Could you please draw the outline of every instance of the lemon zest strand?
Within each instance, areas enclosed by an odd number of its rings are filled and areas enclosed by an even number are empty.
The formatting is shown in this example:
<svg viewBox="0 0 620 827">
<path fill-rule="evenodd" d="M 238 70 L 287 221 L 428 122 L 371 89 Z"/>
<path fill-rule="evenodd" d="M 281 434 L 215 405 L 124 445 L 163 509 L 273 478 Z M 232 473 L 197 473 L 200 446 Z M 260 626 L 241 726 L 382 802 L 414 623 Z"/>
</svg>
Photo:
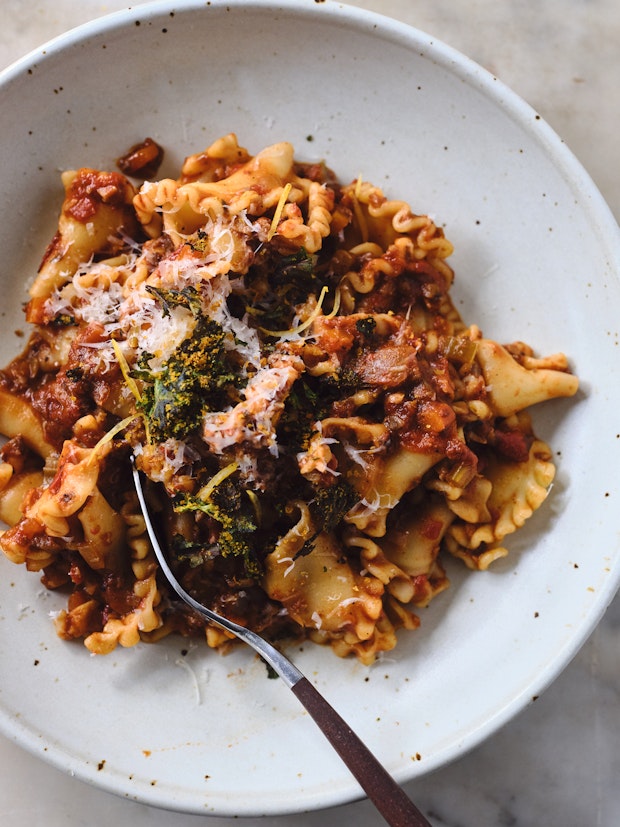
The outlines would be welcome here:
<svg viewBox="0 0 620 827">
<path fill-rule="evenodd" d="M 329 314 L 327 314 L 325 318 L 332 318 L 336 316 L 338 312 L 340 306 L 341 298 L 341 292 L 339 288 L 336 288 L 336 291 L 334 299 L 333 307 Z"/>
<path fill-rule="evenodd" d="M 245 491 L 251 503 L 255 513 L 259 527 L 262 522 L 262 508 L 258 497 L 254 491 L 250 489 L 246 489 Z"/>
<path fill-rule="evenodd" d="M 321 313 L 321 309 L 325 296 L 328 292 L 328 287 L 324 286 L 321 291 L 316 306 L 307 319 L 296 327 L 285 330 L 271 330 L 264 328 L 258 328 L 264 333 L 270 336 L 279 337 L 292 334 L 297 334 L 309 327 Z"/>
<path fill-rule="evenodd" d="M 138 414 L 133 414 L 126 417 L 106 432 L 94 446 L 86 462 L 89 465 L 97 458 L 103 447 L 107 444 L 119 433 L 128 427 L 131 423 L 141 416 Z"/>
<path fill-rule="evenodd" d="M 130 368 L 125 356 L 116 340 L 112 340 L 112 345 L 125 382 L 130 391 L 134 397 L 137 404 L 140 405 L 142 402 L 142 396 L 136 382 L 130 374 Z M 145 413 L 141 412 L 138 414 L 143 420 L 147 444 L 151 444 L 151 435 L 148 420 Z"/>
<path fill-rule="evenodd" d="M 278 202 L 267 236 L 267 240 L 270 241 L 276 233 L 278 224 L 280 220 L 287 199 L 292 187 L 291 183 L 287 183 L 283 189 Z"/>
<path fill-rule="evenodd" d="M 237 470 L 238 466 L 237 462 L 233 461 L 218 471 L 199 491 L 197 495 L 198 498 L 204 501 L 209 501 L 210 497 L 213 492 L 223 481 Z"/>
<path fill-rule="evenodd" d="M 112 340 L 113 349 L 126 384 L 138 403 L 142 402 L 142 398 L 136 382 L 131 376 L 129 366 L 125 356 L 116 340 Z"/>
</svg>

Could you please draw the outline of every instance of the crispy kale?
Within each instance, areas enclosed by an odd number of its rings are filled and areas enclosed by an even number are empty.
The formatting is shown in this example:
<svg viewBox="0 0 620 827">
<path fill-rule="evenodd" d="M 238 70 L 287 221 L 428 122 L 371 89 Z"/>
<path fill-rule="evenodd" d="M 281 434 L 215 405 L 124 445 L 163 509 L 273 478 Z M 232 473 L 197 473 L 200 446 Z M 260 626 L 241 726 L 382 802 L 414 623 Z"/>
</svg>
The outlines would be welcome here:
<svg viewBox="0 0 620 827">
<path fill-rule="evenodd" d="M 360 334 L 367 338 L 373 335 L 376 327 L 376 321 L 373 316 L 369 316 L 365 318 L 361 318 L 356 321 L 356 328 Z"/>
<path fill-rule="evenodd" d="M 332 531 L 338 526 L 347 513 L 359 499 L 359 495 L 350 483 L 345 480 L 340 480 L 330 486 L 326 487 L 316 487 L 312 505 L 313 511 L 318 517 L 324 531 Z"/>
<path fill-rule="evenodd" d="M 292 286 L 307 297 L 308 293 L 316 289 L 317 283 L 316 277 L 314 272 L 315 258 L 309 255 L 303 247 L 291 255 L 279 256 L 274 261 L 274 266 L 271 277 L 272 286 Z"/>
<path fill-rule="evenodd" d="M 347 513 L 359 500 L 359 496 L 351 484 L 345 480 L 341 479 L 329 487 L 314 486 L 314 496 L 310 503 L 312 512 L 317 522 L 318 528 L 314 534 L 308 538 L 297 552 L 295 558 L 306 556 L 312 552 L 317 536 L 323 531 L 330 532 L 337 528 Z"/>
<path fill-rule="evenodd" d="M 337 374 L 326 373 L 317 377 L 317 389 L 322 408 L 322 415 L 328 414 L 329 406 L 335 401 L 344 399 L 359 390 L 363 384 L 360 376 L 350 368 L 346 367 L 340 369 Z"/>
<path fill-rule="evenodd" d="M 74 316 L 67 313 L 58 313 L 51 321 L 51 325 L 55 327 L 62 327 L 77 326 L 77 322 Z"/>
<path fill-rule="evenodd" d="M 146 415 L 150 431 L 154 438 L 164 440 L 171 437 L 182 440 L 198 427 L 205 412 L 222 408 L 227 404 L 229 391 L 235 387 L 238 379 L 228 362 L 224 344 L 225 334 L 220 324 L 201 314 L 199 297 L 195 290 L 189 288 L 182 291 L 166 291 L 149 289 L 161 301 L 163 315 L 169 314 L 171 306 L 180 305 L 187 307 L 197 318 L 193 333 L 181 343 L 163 365 L 161 370 L 154 374 L 149 369 L 150 354 L 144 354 L 133 374 L 146 382 L 139 405 Z"/>
<path fill-rule="evenodd" d="M 316 422 L 330 415 L 333 403 L 350 395 L 363 386 L 360 377 L 349 368 L 345 368 L 336 374 L 323 374 L 315 377 L 305 374 L 296 380 L 286 401 L 284 410 L 278 426 L 279 441 L 284 445 L 289 445 L 295 453 L 307 449 L 310 438 L 316 430 Z"/>
<path fill-rule="evenodd" d="M 278 444 L 289 446 L 290 451 L 295 454 L 300 451 L 307 450 L 310 439 L 316 428 L 317 415 L 320 404 L 320 400 L 316 391 L 305 377 L 300 377 L 294 384 L 285 402 L 284 408 L 278 424 Z"/>
<path fill-rule="evenodd" d="M 171 539 L 170 548 L 175 560 L 182 562 L 187 562 L 191 568 L 196 568 L 213 559 L 218 553 L 217 549 L 212 546 L 207 546 L 203 543 L 188 540 L 180 534 L 174 534 Z"/>
<path fill-rule="evenodd" d="M 220 554 L 224 557 L 233 556 L 242 558 L 248 575 L 256 577 L 260 574 L 260 567 L 253 541 L 257 527 L 253 518 L 252 507 L 248 499 L 232 480 L 227 479 L 211 491 L 206 499 L 184 493 L 177 496 L 172 504 L 176 512 L 200 511 L 206 514 L 219 524 L 219 533 L 217 539 L 217 546 Z M 200 553 L 197 558 L 195 548 L 192 557 L 200 564 Z M 208 556 L 212 558 L 212 552 L 208 552 Z"/>
<path fill-rule="evenodd" d="M 295 307 L 306 302 L 311 294 L 319 294 L 324 283 L 316 275 L 316 256 L 310 256 L 303 247 L 293 254 L 283 255 L 266 246 L 258 253 L 246 279 L 250 292 L 255 295 L 252 304 L 252 311 L 263 328 L 271 330 L 289 329 L 295 314 Z"/>
<path fill-rule="evenodd" d="M 198 229 L 194 236 L 189 239 L 185 242 L 190 248 L 197 252 L 206 253 L 210 250 L 210 234 L 202 229 Z"/>
</svg>

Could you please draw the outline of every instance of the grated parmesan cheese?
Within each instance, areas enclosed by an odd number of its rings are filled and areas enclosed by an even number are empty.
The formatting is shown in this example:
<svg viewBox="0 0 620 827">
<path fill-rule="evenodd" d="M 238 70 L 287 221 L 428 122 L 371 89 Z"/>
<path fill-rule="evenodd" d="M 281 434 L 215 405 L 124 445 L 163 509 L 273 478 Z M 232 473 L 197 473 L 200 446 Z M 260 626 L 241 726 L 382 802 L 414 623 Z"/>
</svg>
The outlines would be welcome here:
<svg viewBox="0 0 620 827">
<path fill-rule="evenodd" d="M 359 500 L 348 513 L 346 517 L 353 517 L 358 518 L 371 516 L 380 510 L 390 510 L 394 508 L 399 501 L 386 493 L 380 493 L 375 490 L 374 495 L 371 500 L 365 497 Z"/>
<path fill-rule="evenodd" d="M 203 419 L 203 439 L 214 453 L 219 454 L 232 445 L 246 443 L 259 447 L 267 447 L 272 455 L 278 456 L 275 427 L 291 386 L 301 373 L 299 357 L 290 357 L 285 354 L 278 354 L 280 365 L 273 367 L 268 366 L 260 369 L 249 381 L 243 393 L 245 397 L 241 402 L 226 411 L 208 412 Z"/>
</svg>

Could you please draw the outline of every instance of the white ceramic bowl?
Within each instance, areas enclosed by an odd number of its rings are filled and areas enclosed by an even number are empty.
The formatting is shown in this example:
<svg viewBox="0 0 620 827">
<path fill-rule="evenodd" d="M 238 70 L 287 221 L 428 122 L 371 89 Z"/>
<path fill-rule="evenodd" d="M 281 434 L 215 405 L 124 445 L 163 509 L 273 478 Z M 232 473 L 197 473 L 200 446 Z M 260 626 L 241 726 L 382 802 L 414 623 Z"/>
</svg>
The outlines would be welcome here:
<svg viewBox="0 0 620 827">
<path fill-rule="evenodd" d="M 81 165 L 113 169 L 116 157 L 147 135 L 166 147 L 165 174 L 175 174 L 183 157 L 231 130 L 252 153 L 277 140 L 290 140 L 303 160 L 325 159 L 344 181 L 363 176 L 439 219 L 455 244 L 456 294 L 464 317 L 503 342 L 521 338 L 543 353 L 567 351 L 583 385 L 578 399 L 551 403 L 536 413 L 536 430 L 554 446 L 560 468 L 551 498 L 510 544 L 511 556 L 484 575 L 450 564 L 453 587 L 423 612 L 420 631 L 403 635 L 396 652 L 369 669 L 313 646 L 289 653 L 400 781 L 422 775 L 463 754 L 528 705 L 567 664 L 600 618 L 619 584 L 620 566 L 618 531 L 620 367 L 618 344 L 620 245 L 618 228 L 591 181 L 560 140 L 530 108 L 484 70 L 451 49 L 414 29 L 346 6 L 313 0 L 181 2 L 147 5 L 93 22 L 57 39 L 5 71 L 0 80 L 1 287 L 3 298 L 2 363 L 16 353 L 25 291 L 54 228 L 60 192 L 59 171 Z M 276 814 L 328 806 L 358 797 L 359 789 L 291 694 L 244 648 L 224 659 L 200 646 L 174 640 L 93 659 L 84 648 L 57 640 L 47 613 L 62 606 L 64 599 L 43 592 L 38 579 L 2 558 L 0 582 L 0 723 L 3 732 L 36 754 L 83 779 L 129 798 L 182 811 L 225 815 Z"/>
</svg>

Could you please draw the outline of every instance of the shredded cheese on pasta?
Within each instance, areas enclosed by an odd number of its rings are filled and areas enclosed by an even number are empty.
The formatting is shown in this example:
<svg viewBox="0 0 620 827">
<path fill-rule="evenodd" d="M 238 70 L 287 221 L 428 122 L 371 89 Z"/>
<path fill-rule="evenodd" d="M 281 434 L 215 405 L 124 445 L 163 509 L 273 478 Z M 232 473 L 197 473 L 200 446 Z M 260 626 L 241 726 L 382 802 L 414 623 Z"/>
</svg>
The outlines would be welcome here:
<svg viewBox="0 0 620 827">
<path fill-rule="evenodd" d="M 555 471 L 551 450 L 534 432 L 529 408 L 552 398 L 573 396 L 579 386 L 563 353 L 541 358 L 524 342 L 495 343 L 461 318 L 449 294 L 455 274 L 447 262 L 453 248 L 436 222 L 361 178 L 342 184 L 324 164 L 297 161 L 292 146 L 284 141 L 252 155 L 231 133 L 185 161 L 177 179 L 148 180 L 138 188 L 120 173 L 83 168 L 62 174 L 65 191 L 57 230 L 32 285 L 25 315 L 33 331 L 25 350 L 0 372 L 0 430 L 9 439 L 0 451 L 0 517 L 10 526 L 0 539 L 5 556 L 39 574 L 48 589 L 68 588 L 70 601 L 53 618 L 60 638 L 81 640 L 97 654 L 174 634 L 204 636 L 209 646 L 225 651 L 230 637 L 180 606 L 159 576 L 127 468 L 131 455 L 148 480 L 149 496 L 165 530 L 171 564 L 184 586 L 209 606 L 272 638 L 304 637 L 368 664 L 397 644 L 397 632 L 418 627 L 418 611 L 450 585 L 442 561 L 449 555 L 478 571 L 508 553 L 507 540 L 549 496 Z"/>
</svg>

